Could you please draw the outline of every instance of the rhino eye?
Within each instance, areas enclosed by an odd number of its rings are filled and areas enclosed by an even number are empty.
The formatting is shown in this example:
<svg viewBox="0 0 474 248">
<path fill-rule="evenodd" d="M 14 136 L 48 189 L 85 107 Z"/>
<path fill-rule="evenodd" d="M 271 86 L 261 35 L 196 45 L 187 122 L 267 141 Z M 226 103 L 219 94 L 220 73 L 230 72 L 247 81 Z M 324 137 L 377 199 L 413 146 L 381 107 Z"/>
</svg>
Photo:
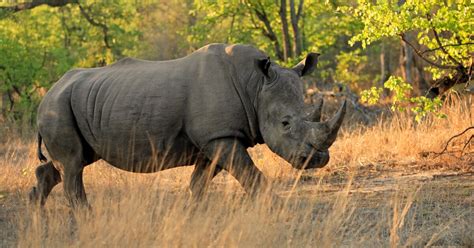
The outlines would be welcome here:
<svg viewBox="0 0 474 248">
<path fill-rule="evenodd" d="M 281 123 L 284 129 L 287 130 L 290 128 L 290 123 L 289 122 L 285 120 L 286 121 L 282 121 L 282 123 Z"/>
</svg>

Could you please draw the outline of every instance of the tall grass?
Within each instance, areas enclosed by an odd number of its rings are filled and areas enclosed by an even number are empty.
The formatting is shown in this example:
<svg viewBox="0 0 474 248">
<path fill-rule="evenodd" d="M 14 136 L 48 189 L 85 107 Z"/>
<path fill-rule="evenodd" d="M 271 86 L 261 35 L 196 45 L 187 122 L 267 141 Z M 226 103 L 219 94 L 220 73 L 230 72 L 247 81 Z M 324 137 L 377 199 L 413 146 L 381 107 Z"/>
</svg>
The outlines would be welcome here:
<svg viewBox="0 0 474 248">
<path fill-rule="evenodd" d="M 448 138 L 473 124 L 473 106 L 464 101 L 455 101 L 443 109 L 449 118 L 440 120 L 426 120 L 418 125 L 407 115 L 396 115 L 370 126 L 354 127 L 347 123 L 330 151 L 332 159 L 327 167 L 316 171 L 297 171 L 263 145 L 251 149 L 252 156 L 257 165 L 273 183 L 274 190 L 285 204 L 276 206 L 270 195 L 263 192 L 255 198 L 248 198 L 235 180 L 225 172 L 215 178 L 208 194 L 199 204 L 192 202 L 187 188 L 192 168 L 179 168 L 152 174 L 137 174 L 121 171 L 101 162 L 86 167 L 84 175 L 86 191 L 93 210 L 71 213 L 64 198 L 61 184 L 55 188 L 43 210 L 26 205 L 26 194 L 34 182 L 34 170 L 37 165 L 34 142 L 10 137 L 2 137 L 7 141 L 0 146 L 0 203 L 3 208 L 0 212 L 2 246 L 37 247 L 304 247 L 328 247 L 353 246 L 382 247 L 448 245 L 472 245 L 474 217 L 472 213 L 474 187 L 471 176 L 463 181 L 441 181 L 425 182 L 401 180 L 382 181 L 383 190 L 361 193 L 361 181 L 370 179 L 371 170 L 380 171 L 378 179 L 393 177 L 387 169 L 395 167 L 408 171 L 433 170 L 472 171 L 473 155 L 456 158 L 459 154 L 453 153 L 435 158 L 422 155 L 426 151 L 440 151 Z M 449 150 L 459 149 L 467 137 L 460 137 Z"/>
</svg>

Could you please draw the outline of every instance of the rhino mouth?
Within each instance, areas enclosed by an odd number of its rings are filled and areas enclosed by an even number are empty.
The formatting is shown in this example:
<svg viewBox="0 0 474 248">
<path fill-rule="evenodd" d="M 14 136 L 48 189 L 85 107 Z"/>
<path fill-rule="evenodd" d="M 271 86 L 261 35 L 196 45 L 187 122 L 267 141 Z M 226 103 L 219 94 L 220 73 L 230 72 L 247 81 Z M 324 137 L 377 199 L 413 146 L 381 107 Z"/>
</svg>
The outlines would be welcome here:
<svg viewBox="0 0 474 248">
<path fill-rule="evenodd" d="M 329 161 L 329 152 L 320 150 L 312 149 L 311 152 L 307 153 L 303 153 L 296 157 L 294 161 L 296 162 L 291 165 L 296 168 L 302 170 L 318 168 L 324 167 Z"/>
<path fill-rule="evenodd" d="M 301 156 L 299 159 L 300 168 L 303 169 L 305 169 L 310 161 L 311 157 L 307 156 Z"/>
</svg>

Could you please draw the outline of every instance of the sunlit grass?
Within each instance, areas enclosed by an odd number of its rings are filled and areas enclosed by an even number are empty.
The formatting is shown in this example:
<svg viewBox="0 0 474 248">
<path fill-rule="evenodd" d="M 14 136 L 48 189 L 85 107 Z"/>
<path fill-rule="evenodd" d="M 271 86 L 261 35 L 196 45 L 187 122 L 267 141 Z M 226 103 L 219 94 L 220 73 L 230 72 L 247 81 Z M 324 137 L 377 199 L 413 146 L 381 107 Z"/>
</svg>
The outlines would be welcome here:
<svg viewBox="0 0 474 248">
<path fill-rule="evenodd" d="M 443 245 L 473 245 L 473 196 L 472 155 L 456 158 L 459 154 L 444 155 L 437 158 L 421 155 L 426 151 L 440 151 L 447 139 L 473 123 L 473 107 L 462 101 L 443 109 L 450 118 L 443 120 L 428 120 L 420 124 L 414 124 L 408 116 L 398 115 L 369 127 L 355 127 L 347 123 L 331 150 L 331 162 L 323 170 L 297 171 L 263 145 L 250 149 L 255 163 L 272 182 L 274 190 L 282 199 L 284 205 L 275 205 L 269 194 L 262 193 L 255 198 L 247 197 L 236 181 L 226 172 L 214 179 L 208 195 L 198 204 L 191 202 L 188 187 L 192 167 L 179 168 L 152 174 L 137 174 L 121 171 L 101 162 L 88 166 L 84 174 L 85 185 L 92 208 L 90 212 L 78 211 L 72 218 L 60 184 L 54 189 L 43 211 L 27 205 L 26 194 L 34 183 L 34 170 L 38 164 L 35 153 L 35 143 L 30 139 L 23 140 L 14 137 L 14 133 L 6 134 L 4 143 L 0 147 L 0 212 L 1 246 L 38 247 L 176 247 L 329 247 L 352 246 L 369 247 Z M 434 180 L 433 174 L 443 171 L 453 173 L 472 172 L 463 177 Z M 458 139 L 450 150 L 460 149 L 468 137 Z"/>
</svg>

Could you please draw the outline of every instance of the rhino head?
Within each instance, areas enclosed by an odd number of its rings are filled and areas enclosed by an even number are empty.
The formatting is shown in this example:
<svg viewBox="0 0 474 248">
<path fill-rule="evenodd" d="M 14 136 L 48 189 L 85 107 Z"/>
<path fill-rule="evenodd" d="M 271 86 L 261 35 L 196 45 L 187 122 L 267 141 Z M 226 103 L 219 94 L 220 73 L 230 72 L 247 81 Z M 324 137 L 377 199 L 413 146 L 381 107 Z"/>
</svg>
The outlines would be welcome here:
<svg viewBox="0 0 474 248">
<path fill-rule="evenodd" d="M 319 54 L 314 53 L 310 53 L 304 60 L 292 68 L 284 68 L 271 63 L 269 59 L 255 59 L 255 69 L 263 75 L 263 84 L 261 90 L 258 95 L 258 102 L 257 107 L 259 126 L 262 137 L 271 150 L 281 156 L 296 168 L 301 169 L 321 168 L 329 162 L 329 153 L 328 149 L 336 139 L 338 131 L 343 121 L 346 110 L 346 102 L 344 102 L 334 117 L 327 121 L 322 122 L 320 121 L 322 102 L 316 106 L 314 112 L 308 116 L 304 111 L 303 85 L 301 77 L 310 74 L 316 67 Z"/>
</svg>

